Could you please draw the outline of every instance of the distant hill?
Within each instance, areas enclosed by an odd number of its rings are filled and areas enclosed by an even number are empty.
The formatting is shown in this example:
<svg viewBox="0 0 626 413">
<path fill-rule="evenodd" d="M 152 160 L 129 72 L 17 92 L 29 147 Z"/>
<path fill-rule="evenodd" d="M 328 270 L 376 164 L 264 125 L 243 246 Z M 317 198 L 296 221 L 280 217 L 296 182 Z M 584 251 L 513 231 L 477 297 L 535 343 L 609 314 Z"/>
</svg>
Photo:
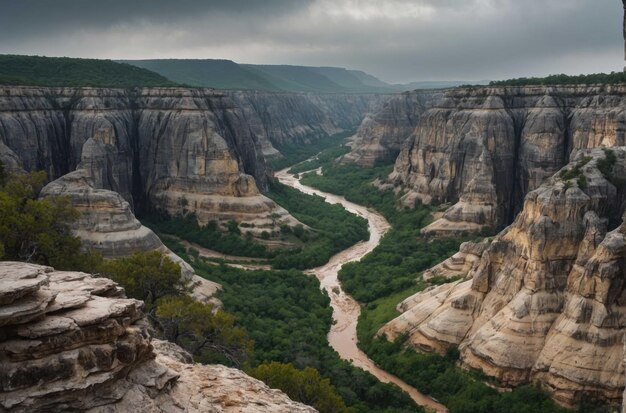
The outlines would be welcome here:
<svg viewBox="0 0 626 413">
<path fill-rule="evenodd" d="M 398 89 L 362 72 L 332 67 L 315 67 L 284 65 L 263 65 L 239 64 L 229 60 L 203 59 L 156 59 L 154 60 L 126 60 L 120 61 L 153 71 L 181 84 L 200 87 L 211 87 L 221 89 L 254 89 L 270 91 L 311 92 L 394 92 Z"/>
<path fill-rule="evenodd" d="M 390 84 L 362 71 L 335 67 L 323 67 L 284 65 L 269 65 L 239 64 L 229 60 L 203 59 L 157 59 L 153 60 L 126 60 L 120 61 L 156 72 L 176 82 L 192 86 L 211 87 L 219 89 L 253 89 L 271 91 L 310 92 L 379 93 L 391 93 L 423 88 L 432 88 L 451 87 L 473 82 L 462 81 L 442 82 L 419 82 L 408 84 Z"/>
<path fill-rule="evenodd" d="M 0 84 L 7 85 L 58 86 L 83 86 L 106 87 L 137 87 L 176 86 L 176 83 L 157 73 L 132 65 L 120 63 L 108 60 L 15 55 L 0 55 Z"/>
</svg>

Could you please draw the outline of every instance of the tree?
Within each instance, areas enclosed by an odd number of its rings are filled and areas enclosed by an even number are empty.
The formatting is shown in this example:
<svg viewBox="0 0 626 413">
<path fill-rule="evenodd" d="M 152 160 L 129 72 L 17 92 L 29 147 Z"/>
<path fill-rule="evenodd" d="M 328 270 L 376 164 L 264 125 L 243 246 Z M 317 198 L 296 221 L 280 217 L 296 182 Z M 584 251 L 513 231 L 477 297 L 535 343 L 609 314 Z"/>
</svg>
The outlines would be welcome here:
<svg viewBox="0 0 626 413">
<path fill-rule="evenodd" d="M 4 164 L 0 159 L 0 187 L 2 187 L 5 185 L 7 178 L 7 174 L 4 165 Z"/>
<path fill-rule="evenodd" d="M 124 287 L 128 296 L 144 301 L 149 312 L 153 310 L 157 300 L 168 295 L 178 295 L 188 292 L 190 288 L 188 281 L 182 279 L 179 265 L 157 251 L 137 252 L 130 257 L 105 262 L 102 266 L 103 273 Z"/>
<path fill-rule="evenodd" d="M 58 269 L 80 269 L 83 255 L 80 251 L 80 240 L 72 234 L 70 226 L 78 217 L 78 211 L 73 208 L 68 198 L 64 197 L 50 197 L 43 199 L 37 198 L 42 187 L 46 180 L 46 174 L 42 172 L 15 175 L 2 173 L 0 191 L 0 251 L 2 258 L 36 263 L 53 266 Z"/>
<path fill-rule="evenodd" d="M 155 322 L 164 338 L 181 346 L 194 355 L 199 362 L 220 362 L 225 361 L 240 368 L 252 351 L 253 342 L 249 340 L 244 330 L 235 326 L 233 316 L 220 310 L 214 312 L 212 305 L 201 303 L 186 295 L 162 297 L 157 303 Z"/>
<path fill-rule="evenodd" d="M 292 399 L 314 407 L 321 413 L 344 413 L 354 412 L 354 409 L 348 408 L 334 386 L 330 383 L 329 379 L 323 378 L 316 369 L 308 367 L 303 370 L 299 370 L 291 364 L 287 364 L 276 362 L 271 362 L 262 364 L 248 372 L 250 375 L 265 382 L 268 386 L 279 389 L 286 393 Z"/>
</svg>

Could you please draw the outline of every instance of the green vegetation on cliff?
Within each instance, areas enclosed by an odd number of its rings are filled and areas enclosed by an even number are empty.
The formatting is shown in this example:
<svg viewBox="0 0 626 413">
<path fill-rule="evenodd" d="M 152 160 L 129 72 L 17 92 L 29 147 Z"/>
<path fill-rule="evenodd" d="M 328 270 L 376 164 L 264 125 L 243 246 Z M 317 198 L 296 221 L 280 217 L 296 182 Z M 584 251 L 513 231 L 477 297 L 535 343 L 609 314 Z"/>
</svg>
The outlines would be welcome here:
<svg viewBox="0 0 626 413">
<path fill-rule="evenodd" d="M 542 85 L 546 86 L 557 85 L 582 85 L 605 84 L 613 84 L 626 83 L 626 72 L 612 72 L 608 74 L 604 73 L 574 75 L 558 74 L 541 77 L 520 78 L 497 81 L 490 81 L 489 86 L 521 86 Z"/>
<path fill-rule="evenodd" d="M 90 253 L 80 252 L 80 240 L 71 233 L 70 225 L 78 218 L 78 213 L 71 205 L 68 199 L 63 197 L 50 197 L 43 199 L 37 198 L 46 180 L 46 174 L 42 172 L 34 172 L 19 175 L 7 174 L 0 161 L 0 259 L 30 262 L 51 266 L 61 270 L 77 269 L 88 271 L 94 258 L 98 261 L 98 257 Z"/>
<path fill-rule="evenodd" d="M 408 85 L 391 85 L 363 72 L 334 67 L 320 67 L 285 65 L 266 65 L 240 64 L 230 60 L 216 59 L 153 59 L 149 60 L 129 60 L 121 61 L 156 72 L 179 83 L 196 87 L 208 87 L 220 89 L 249 89 L 282 92 L 359 93 L 368 92 L 391 92 L 402 91 L 411 89 Z"/>
<path fill-rule="evenodd" d="M 56 87 L 69 86 L 115 87 L 120 88 L 173 86 L 177 86 L 177 84 L 158 74 L 142 68 L 109 60 L 16 55 L 0 55 L 0 85 L 20 85 Z"/>
</svg>

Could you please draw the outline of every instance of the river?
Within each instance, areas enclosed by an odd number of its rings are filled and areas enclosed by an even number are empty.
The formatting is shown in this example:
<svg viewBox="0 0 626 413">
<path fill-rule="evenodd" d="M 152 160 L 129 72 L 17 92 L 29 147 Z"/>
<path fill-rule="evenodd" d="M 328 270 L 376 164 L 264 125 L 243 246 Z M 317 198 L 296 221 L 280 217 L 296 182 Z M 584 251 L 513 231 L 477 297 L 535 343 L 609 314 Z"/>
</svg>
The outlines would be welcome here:
<svg viewBox="0 0 626 413">
<path fill-rule="evenodd" d="M 342 358 L 350 361 L 356 366 L 369 372 L 381 381 L 386 383 L 390 382 L 395 384 L 405 391 L 416 403 L 439 412 L 447 412 L 446 407 L 431 398 L 423 394 L 397 377 L 381 369 L 363 352 L 358 348 L 356 330 L 358 320 L 360 313 L 360 306 L 352 297 L 344 292 L 338 279 L 338 273 L 343 264 L 353 261 L 357 261 L 373 250 L 379 243 L 381 238 L 391 226 L 383 216 L 363 206 L 348 201 L 343 197 L 321 191 L 301 184 L 299 180 L 287 172 L 288 168 L 275 173 L 275 177 L 282 183 L 307 194 L 315 194 L 321 196 L 329 203 L 342 205 L 349 211 L 368 220 L 370 239 L 365 242 L 360 242 L 349 248 L 340 252 L 332 257 L 326 265 L 307 271 L 317 277 L 323 289 L 327 292 L 331 300 L 334 322 L 328 335 L 328 340 L 330 344 L 339 354 Z"/>
</svg>

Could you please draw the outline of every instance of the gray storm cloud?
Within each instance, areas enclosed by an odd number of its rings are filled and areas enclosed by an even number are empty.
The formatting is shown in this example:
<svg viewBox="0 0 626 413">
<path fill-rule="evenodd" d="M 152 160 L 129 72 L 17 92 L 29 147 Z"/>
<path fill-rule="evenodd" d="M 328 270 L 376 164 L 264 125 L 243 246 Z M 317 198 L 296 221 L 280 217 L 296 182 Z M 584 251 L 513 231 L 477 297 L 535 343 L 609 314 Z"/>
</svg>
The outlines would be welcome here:
<svg viewBox="0 0 626 413">
<path fill-rule="evenodd" d="M 0 53 L 34 54 L 60 56 L 132 59 L 148 58 L 225 58 L 247 63 L 293 64 L 336 66 L 362 69 L 391 82 L 451 79 L 474 80 L 503 78 L 565 72 L 573 74 L 617 70 L 622 68 L 622 6 L 618 0 L 275 0 L 235 0 L 213 1 L 185 0 L 106 0 L 0 0 Z"/>
</svg>

